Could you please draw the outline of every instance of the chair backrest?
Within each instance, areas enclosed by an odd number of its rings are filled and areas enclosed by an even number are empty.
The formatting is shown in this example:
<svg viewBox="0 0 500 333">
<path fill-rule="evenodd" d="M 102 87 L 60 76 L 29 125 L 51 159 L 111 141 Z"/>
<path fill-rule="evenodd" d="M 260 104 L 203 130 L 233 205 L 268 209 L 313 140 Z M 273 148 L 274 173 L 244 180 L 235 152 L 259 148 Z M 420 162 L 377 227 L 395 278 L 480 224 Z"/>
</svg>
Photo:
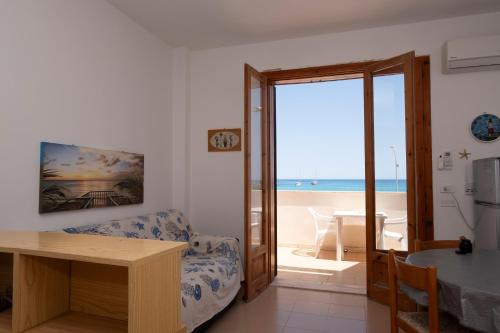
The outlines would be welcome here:
<svg viewBox="0 0 500 333">
<path fill-rule="evenodd" d="M 408 222 L 408 218 L 406 214 L 403 217 L 387 219 L 384 222 L 384 227 L 386 227 L 390 225 L 405 225 L 405 226 L 402 230 L 402 240 L 401 238 L 403 249 L 407 249 L 408 247 L 408 230 L 407 226 Z M 385 235 L 381 234 L 382 238 Z"/>
<path fill-rule="evenodd" d="M 309 207 L 308 206 L 308 210 L 314 221 L 316 231 L 318 232 L 320 228 L 318 218 L 317 213 L 313 208 Z"/>
<path fill-rule="evenodd" d="M 407 214 L 402 217 L 396 218 L 389 218 L 385 220 L 385 223 L 390 224 L 403 224 L 408 222 Z"/>
<path fill-rule="evenodd" d="M 421 251 L 433 249 L 440 249 L 455 248 L 459 248 L 460 240 L 437 240 L 427 241 L 415 240 L 415 251 Z"/>
<path fill-rule="evenodd" d="M 398 292 L 399 288 L 398 281 L 412 288 L 427 292 L 428 298 L 428 311 L 429 333 L 439 333 L 438 301 L 437 294 L 437 269 L 432 266 L 424 268 L 418 267 L 407 263 L 401 258 L 397 257 L 394 250 L 390 250 L 388 262 L 389 272 L 389 291 L 391 311 L 391 333 L 397 333 L 400 325 L 398 314 Z"/>
<path fill-rule="evenodd" d="M 322 230 L 327 229 L 330 222 L 332 221 L 333 217 L 329 216 L 325 216 L 320 214 L 314 209 L 312 207 L 308 207 L 308 210 L 313 219 L 315 224 L 316 232 L 318 232 Z"/>
</svg>

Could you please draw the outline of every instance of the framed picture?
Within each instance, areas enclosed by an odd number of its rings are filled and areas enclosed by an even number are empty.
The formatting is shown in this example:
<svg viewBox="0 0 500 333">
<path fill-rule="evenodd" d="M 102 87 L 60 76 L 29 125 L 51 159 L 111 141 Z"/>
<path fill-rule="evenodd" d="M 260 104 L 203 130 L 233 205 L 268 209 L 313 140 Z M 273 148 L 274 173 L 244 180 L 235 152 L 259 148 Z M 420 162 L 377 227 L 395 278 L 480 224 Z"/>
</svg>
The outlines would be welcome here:
<svg viewBox="0 0 500 333">
<path fill-rule="evenodd" d="M 500 136 L 500 121 L 499 117 L 493 114 L 488 114 L 486 113 L 478 116 L 472 121 L 470 129 L 472 134 L 474 138 L 481 142 L 493 142 L 497 140 Z"/>
<path fill-rule="evenodd" d="M 140 154 L 121 152 L 53 143 L 41 142 L 40 165 L 39 212 L 44 213 L 105 207 L 109 207 L 144 203 L 144 155 Z"/>
<path fill-rule="evenodd" d="M 220 152 L 241 151 L 241 131 L 240 127 L 235 129 L 220 129 L 208 130 L 208 152 Z"/>
</svg>

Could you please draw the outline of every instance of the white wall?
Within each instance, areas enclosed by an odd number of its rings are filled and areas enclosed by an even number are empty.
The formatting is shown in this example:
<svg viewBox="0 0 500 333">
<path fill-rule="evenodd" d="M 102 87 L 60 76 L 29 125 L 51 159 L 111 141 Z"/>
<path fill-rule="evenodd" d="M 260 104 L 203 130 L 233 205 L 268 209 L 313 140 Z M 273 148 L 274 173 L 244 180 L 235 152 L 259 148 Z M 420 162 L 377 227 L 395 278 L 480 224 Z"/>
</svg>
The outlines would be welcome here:
<svg viewBox="0 0 500 333">
<path fill-rule="evenodd" d="M 483 112 L 500 113 L 500 71 L 450 75 L 441 75 L 441 47 L 447 39 L 500 33 L 500 13 L 481 15 L 326 35 L 192 52 L 190 62 L 190 93 L 189 128 L 191 132 L 189 145 L 191 186 L 188 190 L 190 205 L 189 214 L 195 228 L 205 232 L 221 233 L 243 237 L 243 153 L 208 153 L 206 148 L 207 132 L 208 128 L 243 127 L 243 64 L 247 62 L 259 70 L 278 68 L 296 68 L 386 58 L 415 49 L 418 55 L 431 55 L 433 152 L 435 157 L 445 149 L 454 152 L 455 164 L 453 171 L 434 171 L 435 213 L 435 238 L 454 238 L 462 234 L 470 235 L 454 208 L 443 208 L 439 206 L 438 187 L 444 184 L 454 184 L 459 191 L 457 195 L 462 202 L 467 216 L 472 219 L 471 200 L 462 194 L 466 166 L 472 163 L 458 159 L 457 152 L 465 148 L 472 152 L 472 159 L 500 154 L 500 143 L 480 144 L 472 139 L 468 131 L 468 125 L 474 116 Z"/>
<path fill-rule="evenodd" d="M 18 0 L 0 0 L 0 150 L 1 154 L 0 173 L 0 229 L 57 229 L 62 227 L 134 215 L 172 206 L 172 148 L 171 81 L 172 50 L 103 0 L 52 0 L 40 1 Z M 145 153 L 145 201 L 144 205 L 42 215 L 38 214 L 39 141 L 46 141 L 141 153 Z"/>
<path fill-rule="evenodd" d="M 185 212 L 189 211 L 189 203 L 188 190 L 190 182 L 189 161 L 190 156 L 188 153 L 190 140 L 188 123 L 189 107 L 190 103 L 189 98 L 189 50 L 185 48 L 174 48 L 173 53 L 172 86 L 172 112 L 173 116 L 172 123 L 173 148 L 173 157 L 172 178 L 173 207 Z"/>
</svg>

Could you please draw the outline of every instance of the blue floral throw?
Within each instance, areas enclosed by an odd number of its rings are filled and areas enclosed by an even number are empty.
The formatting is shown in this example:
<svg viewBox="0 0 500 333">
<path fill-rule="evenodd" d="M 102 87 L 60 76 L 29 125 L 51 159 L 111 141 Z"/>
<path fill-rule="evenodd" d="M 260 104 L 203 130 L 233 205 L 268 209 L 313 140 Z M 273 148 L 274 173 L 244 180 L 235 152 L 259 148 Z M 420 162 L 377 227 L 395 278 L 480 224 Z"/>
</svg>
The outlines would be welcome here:
<svg viewBox="0 0 500 333">
<path fill-rule="evenodd" d="M 182 261 L 183 270 L 181 282 L 182 319 L 189 333 L 221 311 L 236 297 L 244 277 L 238 241 L 234 238 L 202 235 L 193 232 L 188 221 L 179 210 L 172 209 L 152 214 L 98 224 L 67 228 L 63 230 L 68 233 L 77 233 L 134 238 L 189 242 L 189 250 L 184 251 Z"/>
</svg>

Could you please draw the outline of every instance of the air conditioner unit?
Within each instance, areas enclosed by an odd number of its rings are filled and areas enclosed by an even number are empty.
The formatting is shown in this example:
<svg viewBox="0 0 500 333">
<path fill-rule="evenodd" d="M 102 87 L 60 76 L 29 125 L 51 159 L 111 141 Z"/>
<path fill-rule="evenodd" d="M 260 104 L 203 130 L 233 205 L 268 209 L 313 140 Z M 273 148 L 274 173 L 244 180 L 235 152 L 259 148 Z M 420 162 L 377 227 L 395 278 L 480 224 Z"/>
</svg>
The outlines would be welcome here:
<svg viewBox="0 0 500 333">
<path fill-rule="evenodd" d="M 500 69 L 500 35 L 488 36 L 471 38 L 447 41 L 443 50 L 443 73 L 457 73 L 477 71 L 496 70 Z"/>
</svg>

